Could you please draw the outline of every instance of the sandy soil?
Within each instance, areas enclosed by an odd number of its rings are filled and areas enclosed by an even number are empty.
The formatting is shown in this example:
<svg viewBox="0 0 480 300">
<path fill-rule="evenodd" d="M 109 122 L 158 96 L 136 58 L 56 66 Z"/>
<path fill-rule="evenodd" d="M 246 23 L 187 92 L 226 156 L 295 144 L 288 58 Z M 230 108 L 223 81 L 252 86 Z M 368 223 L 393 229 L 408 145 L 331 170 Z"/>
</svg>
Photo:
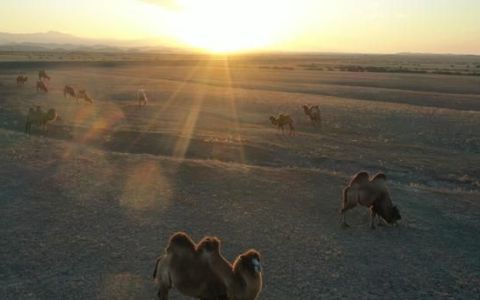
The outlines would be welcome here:
<svg viewBox="0 0 480 300">
<path fill-rule="evenodd" d="M 257 248 L 264 256 L 264 287 L 260 299 L 475 299 L 480 293 L 480 262 L 478 258 L 480 221 L 480 78 L 458 76 L 329 72 L 232 67 L 226 61 L 170 64 L 86 64 L 22 63 L 0 66 L 0 232 L 0 299 L 155 299 L 155 286 L 150 277 L 154 261 L 172 232 L 186 230 L 198 241 L 205 234 L 221 236 L 225 256 L 230 259 L 249 248 Z M 340 229 L 338 212 L 342 187 L 351 174 L 362 169 L 371 172 L 384 171 L 390 179 L 391 194 L 403 217 L 400 226 L 368 229 L 368 210 L 359 208 L 347 215 L 353 228 Z M 25 116 L 29 106 L 55 107 L 63 119 L 51 125 L 47 134 L 35 127 L 30 137 L 23 133 Z M 284 137 L 268 123 L 268 115 L 288 111 L 296 121 L 297 137 Z M 95 99 L 94 106 L 63 98 L 62 89 L 65 84 L 86 88 Z M 323 115 L 323 129 L 312 128 L 299 106 L 304 103 L 319 104 Z M 36 93 L 34 87 L 36 71 L 43 66 L 52 78 L 48 94 Z M 135 91 L 144 86 L 151 100 L 145 109 L 135 108 Z M 23 88 L 15 87 L 15 77 L 21 71 L 31 77 Z M 174 291 L 171 299 L 186 299 Z"/>
</svg>

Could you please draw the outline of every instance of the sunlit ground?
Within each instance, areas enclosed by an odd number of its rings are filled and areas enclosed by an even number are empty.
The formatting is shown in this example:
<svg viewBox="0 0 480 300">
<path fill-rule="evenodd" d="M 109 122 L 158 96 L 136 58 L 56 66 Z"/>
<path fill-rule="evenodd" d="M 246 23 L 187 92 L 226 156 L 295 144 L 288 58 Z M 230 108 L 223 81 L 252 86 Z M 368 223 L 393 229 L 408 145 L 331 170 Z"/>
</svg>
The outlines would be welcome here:
<svg viewBox="0 0 480 300">
<path fill-rule="evenodd" d="M 425 298 L 448 294 L 455 298 L 473 299 L 476 294 L 478 261 L 473 258 L 479 242 L 474 238 L 479 226 L 475 204 L 478 192 L 478 176 L 471 168 L 478 160 L 478 141 L 475 129 L 479 126 L 478 77 L 416 74 L 392 74 L 312 70 L 297 63 L 303 56 L 263 62 L 234 59 L 219 60 L 218 56 L 185 64 L 186 59 L 166 66 L 164 62 L 119 64 L 89 63 L 79 69 L 74 63 L 63 68 L 52 64 L 47 70 L 52 77 L 51 90 L 47 95 L 34 92 L 32 84 L 18 89 L 9 70 L 0 72 L 3 100 L 1 107 L 0 179 L 4 198 L 1 212 L 4 261 L 2 265 L 1 291 L 18 299 L 35 297 L 43 299 L 71 298 L 149 299 L 155 297 L 155 286 L 151 279 L 152 264 L 171 232 L 186 230 L 197 240 L 207 233 L 222 236 L 225 256 L 231 260 L 242 251 L 252 247 L 258 248 L 265 257 L 265 287 L 261 299 L 337 298 L 341 289 L 344 298 L 375 298 L 370 291 L 392 298 L 414 298 L 421 289 Z M 369 210 L 356 209 L 351 215 L 351 231 L 341 231 L 338 225 L 338 209 L 344 184 L 350 173 L 366 168 L 372 172 L 384 169 L 392 179 L 392 193 L 404 216 L 401 226 L 370 231 L 367 227 Z M 56 107 L 64 120 L 51 125 L 47 135 L 35 127 L 30 137 L 23 133 L 26 109 L 39 103 L 45 108 Z M 290 113 L 295 121 L 297 137 L 283 136 L 268 120 L 268 116 L 282 112 Z M 63 99 L 62 88 L 67 83 L 86 88 L 95 98 L 95 105 Z M 319 104 L 323 114 L 323 129 L 313 127 L 304 114 L 301 104 Z M 136 108 L 136 89 L 143 86 L 150 100 L 145 108 Z M 376 243 L 375 256 L 359 256 L 358 249 L 370 249 Z M 377 261 L 385 261 L 393 271 L 386 277 L 378 277 L 386 268 Z M 440 267 L 430 263 L 438 260 L 445 262 Z M 432 249 L 440 249 L 432 259 Z"/>
</svg>

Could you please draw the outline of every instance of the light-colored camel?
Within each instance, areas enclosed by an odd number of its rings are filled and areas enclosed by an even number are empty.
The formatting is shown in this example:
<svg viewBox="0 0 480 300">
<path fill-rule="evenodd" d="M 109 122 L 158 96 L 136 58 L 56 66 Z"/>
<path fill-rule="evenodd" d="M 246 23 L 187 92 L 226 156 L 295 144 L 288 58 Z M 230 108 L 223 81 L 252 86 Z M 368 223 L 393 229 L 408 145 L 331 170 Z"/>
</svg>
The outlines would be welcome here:
<svg viewBox="0 0 480 300">
<path fill-rule="evenodd" d="M 137 92 L 137 96 L 138 106 L 141 107 L 146 106 L 148 102 L 148 98 L 144 89 L 139 89 Z"/>
</svg>

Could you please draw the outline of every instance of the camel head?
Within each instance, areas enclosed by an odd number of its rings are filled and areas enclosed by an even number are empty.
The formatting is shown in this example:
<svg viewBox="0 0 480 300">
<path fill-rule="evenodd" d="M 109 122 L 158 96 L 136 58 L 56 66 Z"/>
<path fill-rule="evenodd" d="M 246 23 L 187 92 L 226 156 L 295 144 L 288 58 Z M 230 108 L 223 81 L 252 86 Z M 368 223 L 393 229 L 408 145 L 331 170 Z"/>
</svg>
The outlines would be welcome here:
<svg viewBox="0 0 480 300">
<path fill-rule="evenodd" d="M 391 207 L 384 210 L 386 211 L 382 211 L 382 214 L 380 214 L 384 220 L 388 222 L 390 224 L 395 224 L 399 219 L 400 221 L 401 217 L 399 210 L 396 206 Z"/>
<path fill-rule="evenodd" d="M 304 113 L 307 115 L 311 114 L 310 113 L 310 107 L 308 105 L 304 105 L 302 106 L 304 110 Z"/>
<path fill-rule="evenodd" d="M 45 116 L 46 116 L 46 120 L 49 121 L 53 121 L 57 120 L 58 116 L 56 110 L 52 108 L 53 109 L 49 109 Z"/>
<path fill-rule="evenodd" d="M 374 209 L 377 214 L 383 218 L 386 222 L 390 224 L 394 224 L 399 220 L 401 220 L 401 216 L 399 210 L 396 206 L 384 207 L 374 205 Z"/>
<path fill-rule="evenodd" d="M 278 121 L 276 117 L 272 116 L 271 115 L 269 119 L 273 125 L 277 125 L 277 121 Z"/>
<path fill-rule="evenodd" d="M 253 275 L 255 275 L 261 273 L 262 269 L 261 262 L 261 258 L 259 252 L 255 250 L 251 249 L 246 252 L 245 253 L 240 255 L 234 263 L 233 267 L 235 271 L 247 272 Z"/>
</svg>

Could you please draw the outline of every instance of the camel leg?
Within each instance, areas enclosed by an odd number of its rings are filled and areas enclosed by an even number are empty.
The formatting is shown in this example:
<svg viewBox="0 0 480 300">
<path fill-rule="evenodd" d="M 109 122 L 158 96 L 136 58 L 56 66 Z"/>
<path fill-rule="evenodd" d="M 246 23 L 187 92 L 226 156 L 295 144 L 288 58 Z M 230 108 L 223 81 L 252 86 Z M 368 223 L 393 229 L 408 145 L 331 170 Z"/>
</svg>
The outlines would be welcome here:
<svg viewBox="0 0 480 300">
<path fill-rule="evenodd" d="M 377 226 L 386 226 L 386 224 L 384 220 L 380 217 L 377 215 Z"/>
<path fill-rule="evenodd" d="M 346 221 L 346 212 L 352 208 L 350 207 L 345 207 L 341 209 L 341 227 L 346 228 L 350 227 L 350 226 Z"/>
<path fill-rule="evenodd" d="M 157 295 L 159 299 L 160 300 L 168 300 L 168 298 L 169 288 L 168 288 L 164 286 L 160 286 L 159 290 L 158 291 Z"/>
<path fill-rule="evenodd" d="M 346 228 L 350 227 L 350 224 L 349 226 L 347 222 L 346 224 L 346 211 L 342 211 L 341 214 L 341 226 L 342 228 Z"/>
<path fill-rule="evenodd" d="M 373 207 L 374 206 L 370 207 L 370 227 L 371 229 L 375 229 L 375 225 L 374 222 L 376 214 L 373 208 Z"/>
</svg>

